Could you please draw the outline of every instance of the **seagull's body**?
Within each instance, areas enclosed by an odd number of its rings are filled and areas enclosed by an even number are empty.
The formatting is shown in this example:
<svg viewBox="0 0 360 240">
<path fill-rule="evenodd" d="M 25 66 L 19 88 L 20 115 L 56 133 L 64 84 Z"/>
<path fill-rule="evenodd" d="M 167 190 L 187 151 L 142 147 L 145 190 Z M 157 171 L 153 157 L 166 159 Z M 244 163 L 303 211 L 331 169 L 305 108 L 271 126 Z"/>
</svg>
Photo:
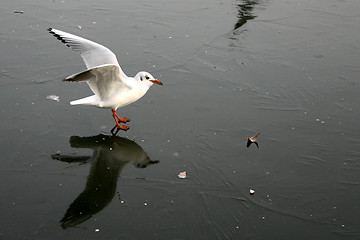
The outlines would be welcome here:
<svg viewBox="0 0 360 240">
<path fill-rule="evenodd" d="M 119 122 L 127 122 L 131 119 L 125 118 L 120 118 L 116 113 L 117 108 L 126 106 L 136 101 L 142 97 L 154 83 L 161 85 L 163 84 L 154 78 L 150 73 L 144 72 L 140 72 L 133 77 L 128 77 L 122 70 L 114 53 L 106 47 L 92 41 L 49 27 L 48 31 L 69 47 L 80 54 L 85 63 L 87 70 L 70 76 L 64 79 L 64 81 L 75 82 L 86 81 L 95 95 L 76 100 L 70 102 L 71 105 L 89 105 L 104 108 L 111 108 L 115 121 L 118 127 L 123 130 L 130 128 L 124 124 L 120 125 Z"/>
</svg>

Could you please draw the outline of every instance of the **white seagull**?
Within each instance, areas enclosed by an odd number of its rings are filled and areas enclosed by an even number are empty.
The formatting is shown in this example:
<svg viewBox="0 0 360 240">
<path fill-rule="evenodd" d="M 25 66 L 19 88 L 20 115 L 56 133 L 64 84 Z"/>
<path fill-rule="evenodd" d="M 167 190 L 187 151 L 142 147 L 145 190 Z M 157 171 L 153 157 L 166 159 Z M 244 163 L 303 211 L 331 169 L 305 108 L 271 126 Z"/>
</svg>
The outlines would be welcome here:
<svg viewBox="0 0 360 240">
<path fill-rule="evenodd" d="M 129 127 L 123 124 L 119 124 L 120 122 L 125 123 L 131 120 L 127 118 L 120 118 L 116 113 L 117 108 L 128 105 L 136 101 L 142 97 L 154 83 L 159 85 L 163 85 L 160 81 L 154 78 L 150 73 L 142 71 L 136 74 L 135 77 L 128 77 L 122 70 L 114 53 L 106 47 L 94 42 L 75 35 L 64 32 L 50 27 L 48 31 L 59 40 L 75 51 L 79 52 L 88 70 L 74 74 L 64 79 L 64 81 L 75 82 L 86 81 L 95 95 L 76 100 L 70 102 L 71 105 L 89 105 L 104 108 L 111 108 L 112 114 L 118 128 L 126 131 Z"/>
</svg>

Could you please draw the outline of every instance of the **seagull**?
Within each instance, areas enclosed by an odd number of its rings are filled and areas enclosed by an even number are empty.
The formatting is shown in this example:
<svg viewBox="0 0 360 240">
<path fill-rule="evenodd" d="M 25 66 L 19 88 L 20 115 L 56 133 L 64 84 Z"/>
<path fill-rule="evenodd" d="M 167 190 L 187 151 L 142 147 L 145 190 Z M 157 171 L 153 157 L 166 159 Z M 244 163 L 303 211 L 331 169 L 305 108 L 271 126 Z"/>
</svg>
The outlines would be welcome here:
<svg viewBox="0 0 360 240">
<path fill-rule="evenodd" d="M 133 77 L 128 77 L 122 70 L 114 53 L 106 47 L 97 43 L 69 33 L 52 28 L 47 30 L 55 37 L 76 52 L 79 52 L 88 70 L 65 77 L 64 81 L 71 82 L 87 82 L 94 95 L 69 102 L 72 105 L 88 105 L 103 108 L 110 108 L 117 127 L 122 130 L 127 131 L 130 127 L 120 123 L 126 123 L 131 120 L 128 118 L 120 118 L 115 111 L 119 108 L 126 106 L 140 99 L 149 89 L 154 84 L 163 85 L 160 81 L 154 78 L 150 73 L 142 71 L 138 73 Z"/>
</svg>

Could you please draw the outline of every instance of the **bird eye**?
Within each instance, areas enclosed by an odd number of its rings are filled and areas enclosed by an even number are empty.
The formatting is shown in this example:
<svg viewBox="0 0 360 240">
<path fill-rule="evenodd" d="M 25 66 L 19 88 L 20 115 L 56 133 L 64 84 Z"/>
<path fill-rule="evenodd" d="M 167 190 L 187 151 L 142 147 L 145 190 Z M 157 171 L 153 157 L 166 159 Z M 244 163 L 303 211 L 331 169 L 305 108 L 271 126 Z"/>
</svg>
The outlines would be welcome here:
<svg viewBox="0 0 360 240">
<path fill-rule="evenodd" d="M 141 81 L 143 81 L 142 75 L 140 78 Z"/>
<path fill-rule="evenodd" d="M 145 78 L 148 80 L 150 79 L 146 74 Z"/>
</svg>

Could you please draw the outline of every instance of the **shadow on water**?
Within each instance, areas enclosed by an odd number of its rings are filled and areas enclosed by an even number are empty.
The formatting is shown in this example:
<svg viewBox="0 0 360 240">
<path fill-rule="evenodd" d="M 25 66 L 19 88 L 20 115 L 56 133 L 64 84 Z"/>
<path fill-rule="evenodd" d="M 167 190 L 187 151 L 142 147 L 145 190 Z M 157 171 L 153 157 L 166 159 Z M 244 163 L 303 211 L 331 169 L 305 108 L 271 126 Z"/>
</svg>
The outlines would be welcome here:
<svg viewBox="0 0 360 240">
<path fill-rule="evenodd" d="M 236 30 L 240 28 L 242 26 L 249 20 L 256 18 L 256 17 L 253 13 L 254 6 L 257 4 L 259 4 L 259 0 L 241 0 L 239 4 L 236 4 L 236 6 L 238 10 L 238 20 L 237 22 L 234 26 L 234 30 Z"/>
<path fill-rule="evenodd" d="M 145 151 L 136 143 L 128 139 L 116 136 L 108 136 L 100 134 L 100 135 L 89 137 L 85 137 L 71 136 L 70 141 L 71 147 L 76 148 L 86 148 L 94 150 L 92 156 L 74 156 L 55 154 L 51 158 L 69 163 L 84 163 L 91 162 L 91 166 L 86 185 L 82 193 L 71 203 L 64 216 L 60 221 L 63 228 L 73 227 L 87 220 L 103 209 L 110 203 L 114 196 L 116 191 L 118 177 L 126 165 L 130 163 L 139 168 L 145 168 L 151 165 L 156 164 L 160 161 L 155 161 L 151 160 Z"/>
</svg>

